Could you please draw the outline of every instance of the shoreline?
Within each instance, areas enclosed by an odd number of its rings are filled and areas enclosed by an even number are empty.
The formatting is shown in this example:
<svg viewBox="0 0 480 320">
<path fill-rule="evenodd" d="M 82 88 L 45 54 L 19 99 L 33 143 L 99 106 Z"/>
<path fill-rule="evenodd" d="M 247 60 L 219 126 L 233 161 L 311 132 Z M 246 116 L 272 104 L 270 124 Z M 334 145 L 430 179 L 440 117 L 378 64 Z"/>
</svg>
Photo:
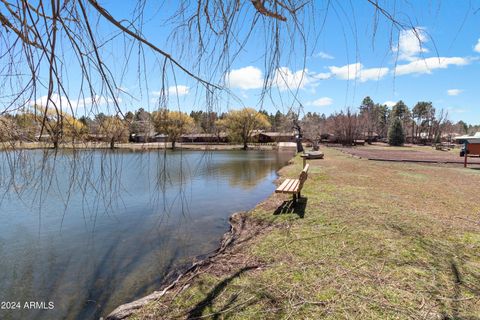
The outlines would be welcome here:
<svg viewBox="0 0 480 320">
<path fill-rule="evenodd" d="M 177 271 L 165 277 L 166 281 L 158 290 L 133 301 L 119 305 L 105 317 L 101 317 L 100 320 L 119 320 L 128 318 L 135 312 L 149 303 L 158 299 L 166 295 L 176 288 L 180 288 L 180 291 L 189 286 L 192 280 L 204 270 L 216 265 L 220 266 L 221 260 L 226 257 L 230 257 L 234 251 L 242 248 L 242 243 L 269 231 L 273 223 L 251 218 L 250 213 L 264 203 L 272 199 L 275 194 L 273 191 L 269 196 L 258 203 L 250 211 L 242 211 L 233 213 L 229 218 L 229 230 L 225 232 L 219 242 L 219 247 L 215 250 L 207 254 L 194 257 L 192 263 L 180 267 Z M 282 177 L 281 171 L 290 166 L 294 155 L 291 160 L 277 171 L 278 177 L 275 181 Z M 260 268 L 260 265 L 249 266 L 245 264 L 245 268 Z M 195 259 L 203 256 L 203 258 L 197 261 Z"/>
<path fill-rule="evenodd" d="M 236 212 L 231 215 L 229 219 L 230 228 L 222 237 L 220 240 L 219 247 L 211 253 L 205 255 L 206 257 L 198 261 L 194 261 L 190 266 L 183 271 L 177 272 L 166 276 L 166 283 L 160 287 L 160 289 L 138 299 L 118 306 L 105 317 L 101 317 L 100 319 L 109 320 L 117 320 L 124 319 L 132 315 L 137 310 L 149 303 L 162 297 L 170 291 L 179 286 L 184 286 L 204 268 L 216 263 L 216 258 L 223 253 L 233 245 L 234 240 L 237 240 L 243 231 L 244 226 L 246 223 L 248 212 Z"/>
<path fill-rule="evenodd" d="M 163 150 L 173 150 L 171 147 L 171 143 L 167 142 L 137 143 L 116 143 L 114 149 L 111 149 L 109 143 L 101 143 L 88 143 L 66 144 L 61 144 L 57 150 L 115 150 L 138 151 Z M 243 145 L 239 144 L 220 144 L 198 143 L 176 143 L 175 150 L 201 150 L 205 151 L 228 150 L 243 150 Z M 18 143 L 12 144 L 4 141 L 0 146 L 0 150 L 54 150 L 53 145 L 49 143 L 37 142 Z M 289 149 L 294 148 L 294 146 L 284 146 L 273 143 L 253 143 L 248 145 L 248 150 L 266 150 Z"/>
</svg>

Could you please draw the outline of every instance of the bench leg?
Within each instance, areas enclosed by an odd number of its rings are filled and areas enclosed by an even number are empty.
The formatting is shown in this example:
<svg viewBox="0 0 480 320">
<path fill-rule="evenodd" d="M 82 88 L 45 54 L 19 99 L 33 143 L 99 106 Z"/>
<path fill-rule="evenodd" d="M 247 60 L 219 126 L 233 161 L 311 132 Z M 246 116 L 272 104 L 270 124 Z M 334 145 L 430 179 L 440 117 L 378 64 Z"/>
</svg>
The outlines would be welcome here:
<svg viewBox="0 0 480 320">
<path fill-rule="evenodd" d="M 300 200 L 301 196 L 300 192 L 296 193 L 294 193 L 293 196 L 293 202 L 296 203 L 299 198 Z"/>
</svg>

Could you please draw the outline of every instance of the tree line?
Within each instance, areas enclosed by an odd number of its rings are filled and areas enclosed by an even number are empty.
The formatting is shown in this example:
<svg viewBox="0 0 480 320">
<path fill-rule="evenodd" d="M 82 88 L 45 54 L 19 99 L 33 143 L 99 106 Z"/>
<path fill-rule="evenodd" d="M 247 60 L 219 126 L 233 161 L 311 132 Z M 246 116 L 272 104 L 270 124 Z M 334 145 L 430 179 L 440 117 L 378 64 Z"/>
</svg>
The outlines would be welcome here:
<svg viewBox="0 0 480 320">
<path fill-rule="evenodd" d="M 448 111 L 436 109 L 430 101 L 419 101 L 410 109 L 401 99 L 391 107 L 384 104 L 376 103 L 367 95 L 362 101 L 357 110 L 350 108 L 334 113 L 329 116 L 307 113 L 302 121 L 307 137 L 318 140 L 333 135 L 335 141 L 346 145 L 353 144 L 358 139 L 363 139 L 368 143 L 377 140 L 382 140 L 393 145 L 400 145 L 407 141 L 416 144 L 425 144 L 439 142 L 443 140 L 450 140 L 455 135 L 472 133 L 480 130 L 480 125 L 467 125 L 463 120 L 455 123 L 448 119 Z"/>
<path fill-rule="evenodd" d="M 241 142 L 246 149 L 254 130 L 269 130 L 271 126 L 267 116 L 263 113 L 250 108 L 230 111 L 219 115 L 215 112 L 192 111 L 190 115 L 183 112 L 164 109 L 153 112 L 149 112 L 142 108 L 127 112 L 124 117 L 99 113 L 92 118 L 83 116 L 78 119 L 65 112 L 58 112 L 35 105 L 31 110 L 8 114 L 0 115 L 0 141 L 15 146 L 16 142 L 33 142 L 42 140 L 50 142 L 55 149 L 59 147 L 61 143 L 77 143 L 95 140 L 109 143 L 110 148 L 114 148 L 116 143 L 132 141 L 137 137 L 141 137 L 143 142 L 151 142 L 157 135 L 162 135 L 171 143 L 173 148 L 183 135 L 191 133 L 207 133 L 218 137 L 222 134 L 227 134 L 232 142 Z"/>
<path fill-rule="evenodd" d="M 294 111 L 269 113 L 264 110 L 257 111 L 251 107 L 219 114 L 215 112 L 193 111 L 189 114 L 165 109 L 149 112 L 142 108 L 128 112 L 123 116 L 98 113 L 92 118 L 85 116 L 76 118 L 65 112 L 57 112 L 37 105 L 28 110 L 0 116 L 0 141 L 14 143 L 18 141 L 37 141 L 41 139 L 51 142 L 54 148 L 58 148 L 60 143 L 71 143 L 87 141 L 93 139 L 108 142 L 112 148 L 119 142 L 134 141 L 135 137 L 141 137 L 143 142 L 150 142 L 155 135 L 162 134 L 171 142 L 173 148 L 182 135 L 193 133 L 209 134 L 215 136 L 227 135 L 230 142 L 241 142 L 246 149 L 255 131 L 262 130 L 277 132 L 295 132 L 316 144 L 325 139 L 344 144 L 352 144 L 358 139 L 364 139 L 369 143 L 378 139 L 388 140 L 393 144 L 401 144 L 407 140 L 413 143 L 428 143 L 437 142 L 449 135 L 471 133 L 479 130 L 480 126 L 467 125 L 464 121 L 452 122 L 444 110 L 437 111 L 431 102 L 420 101 L 410 108 L 401 100 L 391 107 L 374 102 L 370 97 L 364 97 L 358 109 L 350 108 L 329 115 L 307 112 L 302 117 Z"/>
</svg>

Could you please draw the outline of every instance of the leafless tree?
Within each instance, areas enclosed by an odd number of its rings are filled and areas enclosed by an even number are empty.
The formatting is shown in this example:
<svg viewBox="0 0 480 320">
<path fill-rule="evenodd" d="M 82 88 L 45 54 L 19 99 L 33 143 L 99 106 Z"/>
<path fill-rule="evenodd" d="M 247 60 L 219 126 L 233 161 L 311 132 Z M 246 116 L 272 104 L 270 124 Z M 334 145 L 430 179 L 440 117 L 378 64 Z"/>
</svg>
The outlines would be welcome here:
<svg viewBox="0 0 480 320">
<path fill-rule="evenodd" d="M 446 133 L 451 133 L 450 126 L 449 125 L 450 121 L 448 119 L 448 112 L 443 109 L 442 109 L 436 113 L 435 118 L 432 122 L 431 136 L 433 143 L 437 143 L 441 142 L 443 134 Z"/>
<path fill-rule="evenodd" d="M 349 108 L 344 111 L 342 111 L 331 116 L 329 120 L 331 125 L 334 129 L 334 133 L 337 141 L 345 145 L 349 146 L 353 145 L 356 139 L 360 136 L 361 132 L 361 120 L 360 116 Z"/>
<path fill-rule="evenodd" d="M 322 135 L 326 134 L 326 120 L 325 115 L 319 115 L 315 113 L 307 113 L 303 119 L 302 118 L 301 125 L 304 133 L 304 137 L 312 141 L 314 150 L 318 150 L 318 145 L 321 141 Z"/>
</svg>

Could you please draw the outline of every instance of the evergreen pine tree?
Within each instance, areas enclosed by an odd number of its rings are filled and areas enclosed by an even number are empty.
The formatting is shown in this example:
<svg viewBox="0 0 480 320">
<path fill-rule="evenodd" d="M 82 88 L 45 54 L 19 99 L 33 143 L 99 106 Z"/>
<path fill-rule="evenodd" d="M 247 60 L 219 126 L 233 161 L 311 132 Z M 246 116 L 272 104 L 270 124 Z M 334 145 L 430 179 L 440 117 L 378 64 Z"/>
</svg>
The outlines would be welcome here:
<svg viewBox="0 0 480 320">
<path fill-rule="evenodd" d="M 395 117 L 395 118 L 392 122 L 388 131 L 388 143 L 393 146 L 400 146 L 404 144 L 405 140 L 405 136 L 403 128 L 401 121 L 399 117 Z"/>
</svg>

